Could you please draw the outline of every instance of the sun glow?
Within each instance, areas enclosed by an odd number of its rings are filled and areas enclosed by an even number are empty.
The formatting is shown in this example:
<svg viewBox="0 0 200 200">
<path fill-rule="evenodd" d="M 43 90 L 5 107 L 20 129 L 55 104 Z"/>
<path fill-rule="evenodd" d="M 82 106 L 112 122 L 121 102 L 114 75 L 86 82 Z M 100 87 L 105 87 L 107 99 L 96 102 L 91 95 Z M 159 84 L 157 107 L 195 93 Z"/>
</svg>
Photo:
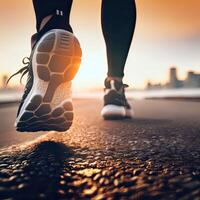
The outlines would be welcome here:
<svg viewBox="0 0 200 200">
<path fill-rule="evenodd" d="M 126 64 L 125 75 L 125 81 L 137 88 L 144 87 L 147 80 L 160 81 L 165 81 L 168 76 L 168 70 L 169 66 L 174 65 L 179 67 L 180 76 L 183 77 L 187 70 L 199 70 L 200 32 L 200 12 L 200 4 L 199 0 L 147 0 L 137 0 L 137 24 L 134 38 Z M 78 73 L 74 81 L 74 88 L 81 90 L 85 88 L 97 88 L 102 87 L 104 78 L 105 78 L 107 69 L 105 45 L 102 35 L 101 28 L 100 18 L 101 0 L 84 0 L 84 4 L 78 0 L 74 0 L 71 18 L 71 22 L 73 29 L 81 44 L 83 52 L 82 64 Z M 30 54 L 30 37 L 35 31 L 35 17 L 31 1 L 23 0 L 19 1 L 15 0 L 2 0 L 0 3 L 0 22 L 1 26 L 0 35 L 0 78 L 5 74 L 11 74 L 17 71 L 21 66 L 21 61 L 23 57 Z M 18 79 L 14 79 L 11 83 L 13 85 L 17 84 Z"/>
</svg>

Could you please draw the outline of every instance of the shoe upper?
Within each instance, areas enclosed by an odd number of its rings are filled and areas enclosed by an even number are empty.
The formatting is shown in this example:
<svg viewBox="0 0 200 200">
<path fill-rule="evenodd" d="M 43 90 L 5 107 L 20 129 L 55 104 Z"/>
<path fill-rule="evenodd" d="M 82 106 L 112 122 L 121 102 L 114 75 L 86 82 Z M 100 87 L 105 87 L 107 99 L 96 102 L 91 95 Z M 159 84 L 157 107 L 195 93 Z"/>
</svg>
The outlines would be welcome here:
<svg viewBox="0 0 200 200">
<path fill-rule="evenodd" d="M 25 74 L 27 74 L 27 78 L 26 83 L 24 90 L 24 91 L 19 107 L 17 113 L 17 118 L 19 114 L 22 106 L 24 102 L 24 101 L 28 95 L 31 90 L 31 89 L 33 85 L 33 77 L 34 79 L 33 75 L 32 64 L 32 58 L 33 50 L 32 48 L 32 52 L 30 57 L 27 57 L 23 58 L 22 62 L 24 65 L 24 67 L 23 67 L 9 78 L 7 81 L 7 84 L 10 80 L 10 79 L 16 75 L 21 74 L 20 82 L 21 84 L 22 79 Z"/>
<path fill-rule="evenodd" d="M 29 63 L 26 64 L 28 64 L 27 67 L 26 71 L 27 70 L 26 74 L 27 72 L 27 79 L 23 95 L 18 109 L 17 116 L 17 118 L 19 114 L 22 106 L 26 98 L 31 90 L 31 89 L 33 85 L 33 79 L 34 81 L 32 66 L 31 62 L 32 60 L 32 55 L 29 60 Z M 25 75 L 25 72 L 24 73 Z M 23 77 L 23 74 L 22 75 Z"/>
<path fill-rule="evenodd" d="M 106 79 L 104 85 L 105 83 L 105 89 L 104 102 L 104 106 L 108 105 L 112 105 L 123 106 L 129 109 L 131 108 L 126 98 L 125 93 L 125 88 L 129 86 L 126 85 L 122 83 L 124 82 L 121 81 L 113 80 Z"/>
<path fill-rule="evenodd" d="M 35 46 L 38 40 L 38 33 L 36 33 L 32 35 L 31 40 L 31 50 L 32 50 L 31 54 L 29 58 L 28 57 L 24 58 L 22 62 L 27 66 L 23 67 L 25 68 L 24 73 L 23 71 L 21 79 L 27 72 L 27 77 L 26 84 L 25 86 L 23 95 L 18 109 L 17 116 L 17 118 L 19 114 L 22 106 L 26 98 L 31 90 L 31 87 L 32 89 L 34 79 L 32 67 L 32 60 L 34 49 Z M 29 61 L 25 61 L 26 58 Z"/>
</svg>

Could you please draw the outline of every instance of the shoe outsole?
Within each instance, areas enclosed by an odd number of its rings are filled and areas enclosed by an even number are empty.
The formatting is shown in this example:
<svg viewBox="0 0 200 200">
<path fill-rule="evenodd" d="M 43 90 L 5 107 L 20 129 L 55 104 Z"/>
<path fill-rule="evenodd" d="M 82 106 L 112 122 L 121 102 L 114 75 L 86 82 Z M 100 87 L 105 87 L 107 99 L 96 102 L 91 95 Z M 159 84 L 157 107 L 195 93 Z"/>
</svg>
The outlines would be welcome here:
<svg viewBox="0 0 200 200">
<path fill-rule="evenodd" d="M 16 127 L 17 131 L 25 132 L 44 131 L 65 131 L 69 129 L 73 120 L 73 108 L 71 98 L 71 81 L 76 74 L 80 66 L 82 53 L 79 42 L 73 34 L 63 30 L 58 30 L 56 29 L 49 32 L 42 37 L 34 49 L 32 64 L 34 79 L 33 87 L 25 100 L 20 112 L 16 121 Z"/>
<path fill-rule="evenodd" d="M 108 105 L 104 106 L 101 112 L 101 116 L 106 120 L 114 120 L 129 119 L 133 118 L 134 114 L 132 108 L 128 109 L 123 106 L 113 105 L 109 104 L 111 105 Z"/>
</svg>

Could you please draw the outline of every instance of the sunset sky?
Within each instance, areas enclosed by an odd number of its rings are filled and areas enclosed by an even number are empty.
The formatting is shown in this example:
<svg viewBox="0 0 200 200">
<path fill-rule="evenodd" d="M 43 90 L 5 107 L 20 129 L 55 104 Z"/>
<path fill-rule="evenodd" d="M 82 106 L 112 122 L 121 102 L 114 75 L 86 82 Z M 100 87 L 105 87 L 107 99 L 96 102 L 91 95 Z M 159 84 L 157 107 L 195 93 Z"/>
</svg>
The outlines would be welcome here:
<svg viewBox="0 0 200 200">
<path fill-rule="evenodd" d="M 200 0 L 136 0 L 137 8 L 137 24 L 133 42 L 126 65 L 125 75 L 125 82 L 134 87 L 141 88 L 145 86 L 146 80 L 151 80 L 155 82 L 163 81 L 167 81 L 168 75 L 168 68 L 173 65 L 178 66 L 180 77 L 184 78 L 187 70 L 192 69 L 200 73 Z M 79 39 L 83 50 L 83 61 L 79 72 L 74 82 L 75 88 L 84 88 L 101 87 L 106 74 L 106 55 L 104 42 L 101 31 L 100 20 L 100 16 L 101 0 L 74 0 L 71 17 L 71 23 L 75 33 Z M 8 74 L 13 73 L 20 68 L 22 58 L 30 54 L 30 37 L 35 31 L 35 17 L 31 0 L 0 0 L 0 74 Z M 14 79 L 13 84 L 18 79 Z"/>
</svg>

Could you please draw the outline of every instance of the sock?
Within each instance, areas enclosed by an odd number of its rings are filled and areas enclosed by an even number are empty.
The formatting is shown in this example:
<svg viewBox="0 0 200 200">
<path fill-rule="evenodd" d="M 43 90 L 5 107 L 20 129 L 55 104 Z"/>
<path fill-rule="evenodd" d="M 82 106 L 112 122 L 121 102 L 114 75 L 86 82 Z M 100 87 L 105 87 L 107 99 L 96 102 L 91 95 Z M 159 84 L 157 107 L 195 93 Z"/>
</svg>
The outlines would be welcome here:
<svg viewBox="0 0 200 200">
<path fill-rule="evenodd" d="M 123 78 L 124 77 L 115 77 L 109 76 L 105 79 L 108 81 L 113 80 L 119 81 L 117 82 L 122 82 Z"/>
</svg>

